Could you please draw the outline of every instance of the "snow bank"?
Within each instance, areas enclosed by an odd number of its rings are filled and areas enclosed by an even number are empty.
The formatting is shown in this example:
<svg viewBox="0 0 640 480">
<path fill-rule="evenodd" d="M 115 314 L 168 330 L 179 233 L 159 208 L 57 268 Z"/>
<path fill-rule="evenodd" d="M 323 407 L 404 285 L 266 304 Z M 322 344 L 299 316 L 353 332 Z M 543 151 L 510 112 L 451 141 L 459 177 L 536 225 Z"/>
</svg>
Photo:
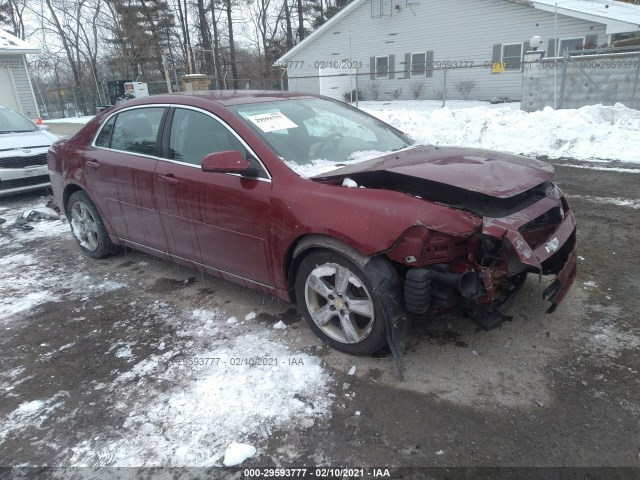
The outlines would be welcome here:
<svg viewBox="0 0 640 480">
<path fill-rule="evenodd" d="M 206 328 L 205 336 L 174 338 L 172 349 L 149 357 L 139 362 L 105 387 L 116 404 L 114 415 L 125 417 L 121 427 L 114 431 L 101 431 L 98 438 L 93 434 L 72 448 L 73 455 L 68 464 L 75 466 L 90 466 L 107 451 L 110 466 L 196 466 L 235 465 L 254 455 L 257 450 L 251 445 L 262 444 L 272 429 L 310 428 L 318 418 L 329 416 L 331 407 L 330 376 L 323 369 L 317 358 L 301 352 L 292 353 L 282 339 L 282 335 L 259 326 L 256 332 L 240 331 L 244 326 L 226 324 L 226 313 L 216 310 L 172 311 L 170 317 L 179 318 L 194 331 Z M 210 319 L 219 327 L 206 329 Z M 233 340 L 227 334 L 233 328 Z"/>
<path fill-rule="evenodd" d="M 383 111 L 367 110 L 371 114 L 397 127 L 422 143 L 452 146 L 478 147 L 532 156 L 546 155 L 552 158 L 568 157 L 580 160 L 619 160 L 625 162 L 640 163 L 640 111 L 628 108 L 618 102 L 615 106 L 592 105 L 576 109 L 557 110 L 547 107 L 542 111 L 529 113 L 511 108 L 495 108 L 479 107 L 453 110 L 447 107 L 429 112 L 391 108 Z"/>
</svg>

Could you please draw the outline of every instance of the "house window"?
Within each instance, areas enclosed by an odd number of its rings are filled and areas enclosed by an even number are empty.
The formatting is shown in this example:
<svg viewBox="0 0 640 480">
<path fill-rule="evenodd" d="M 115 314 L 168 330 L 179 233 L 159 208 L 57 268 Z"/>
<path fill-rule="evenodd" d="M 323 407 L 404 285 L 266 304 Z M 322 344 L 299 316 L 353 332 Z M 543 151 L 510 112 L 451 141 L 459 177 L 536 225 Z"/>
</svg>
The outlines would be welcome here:
<svg viewBox="0 0 640 480">
<path fill-rule="evenodd" d="M 579 37 L 575 38 L 560 39 L 559 46 L 558 56 L 563 56 L 565 52 L 569 52 L 577 50 L 582 50 L 584 47 L 584 37 Z"/>
<path fill-rule="evenodd" d="M 505 70 L 520 70 L 521 66 L 523 51 L 523 43 L 518 43 L 514 44 L 502 44 L 502 57 L 501 61 L 504 66 Z"/>
<path fill-rule="evenodd" d="M 389 59 L 387 55 L 382 57 L 376 57 L 375 62 L 375 73 L 376 71 L 375 78 L 388 78 L 389 74 Z"/>
<path fill-rule="evenodd" d="M 421 53 L 411 53 L 411 77 L 420 76 L 425 76 L 426 72 L 426 52 Z"/>
</svg>

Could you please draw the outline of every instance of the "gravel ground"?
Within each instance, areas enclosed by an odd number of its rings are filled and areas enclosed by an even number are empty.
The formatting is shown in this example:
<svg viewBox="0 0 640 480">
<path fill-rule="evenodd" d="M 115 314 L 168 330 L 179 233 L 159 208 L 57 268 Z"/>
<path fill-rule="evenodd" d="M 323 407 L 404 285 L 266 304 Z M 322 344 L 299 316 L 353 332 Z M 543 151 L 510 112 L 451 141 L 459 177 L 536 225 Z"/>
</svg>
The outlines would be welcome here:
<svg viewBox="0 0 640 480">
<path fill-rule="evenodd" d="M 539 280 L 530 276 L 513 309 L 514 321 L 493 332 L 480 332 L 468 321 L 450 316 L 415 324 L 408 346 L 406 380 L 399 382 L 390 355 L 355 359 L 322 346 L 291 305 L 131 250 L 100 262 L 83 257 L 63 221 L 41 221 L 31 233 L 0 227 L 1 305 L 8 314 L 0 315 L 0 466 L 138 465 L 142 466 L 221 465 L 225 442 L 237 439 L 256 446 L 258 452 L 242 466 L 292 465 L 502 467 L 540 466 L 573 467 L 640 467 L 640 295 L 638 240 L 640 236 L 639 168 L 623 172 L 590 170 L 581 161 L 555 161 L 559 182 L 569 197 L 579 225 L 579 273 L 572 291 L 554 314 L 545 316 Z M 206 422 L 222 422 L 216 412 L 207 412 L 208 396 L 193 393 L 212 373 L 211 365 L 177 369 L 165 352 L 179 352 L 179 358 L 197 357 L 229 346 L 231 357 L 254 345 L 266 355 L 286 352 L 285 374 L 272 382 L 271 394 L 251 399 L 225 415 L 235 415 L 233 423 L 223 423 L 197 443 L 186 441 Z M 0 199 L 0 217 L 43 203 L 42 192 Z M 249 389 L 236 391 L 240 398 L 270 375 L 262 366 L 251 369 L 226 369 Z M 180 419 L 182 410 L 164 408 L 182 397 L 197 404 L 192 421 Z M 266 418 L 259 412 L 285 397 L 289 399 Z M 318 369 L 297 370 L 291 359 L 315 364 Z M 298 388 L 296 381 L 307 381 L 307 388 Z M 254 384 L 245 380 L 257 371 Z M 205 321 L 203 312 L 215 312 Z"/>
</svg>

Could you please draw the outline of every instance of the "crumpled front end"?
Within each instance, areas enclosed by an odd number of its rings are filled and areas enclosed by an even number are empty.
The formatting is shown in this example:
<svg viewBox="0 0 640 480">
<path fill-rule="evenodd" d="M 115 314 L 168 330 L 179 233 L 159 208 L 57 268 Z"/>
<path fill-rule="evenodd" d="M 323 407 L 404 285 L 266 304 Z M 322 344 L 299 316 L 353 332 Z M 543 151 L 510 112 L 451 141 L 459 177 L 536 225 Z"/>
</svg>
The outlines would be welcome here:
<svg viewBox="0 0 640 480">
<path fill-rule="evenodd" d="M 577 273 L 577 248 L 575 219 L 565 197 L 557 186 L 550 184 L 549 196 L 515 214 L 504 218 L 484 218 L 482 230 L 483 234 L 501 241 L 512 254 L 508 261 L 511 272 L 515 269 L 522 269 L 542 275 L 556 275 L 554 282 L 543 293 L 543 298 L 553 303 L 547 312 L 551 313 L 564 298 L 574 281 Z"/>
<path fill-rule="evenodd" d="M 405 272 L 404 297 L 406 309 L 415 314 L 436 313 L 456 309 L 469 315 L 485 330 L 499 327 L 506 318 L 502 313 L 509 305 L 524 282 L 527 274 L 555 275 L 554 281 L 543 291 L 543 298 L 551 302 L 548 313 L 552 312 L 565 297 L 576 276 L 576 223 L 572 212 L 560 189 L 552 183 L 546 183 L 543 196 L 499 218 L 483 215 L 481 228 L 472 236 L 465 238 L 451 237 L 432 230 L 411 227 L 393 250 L 387 253 L 390 258 L 409 267 Z"/>
</svg>

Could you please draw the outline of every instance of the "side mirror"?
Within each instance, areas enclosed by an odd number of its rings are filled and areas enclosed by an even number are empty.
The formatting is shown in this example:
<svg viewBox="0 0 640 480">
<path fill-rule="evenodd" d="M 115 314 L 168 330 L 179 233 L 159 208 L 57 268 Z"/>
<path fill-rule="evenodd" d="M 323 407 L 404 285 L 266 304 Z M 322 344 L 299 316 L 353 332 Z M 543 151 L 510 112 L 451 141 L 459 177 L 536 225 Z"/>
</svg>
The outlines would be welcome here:
<svg viewBox="0 0 640 480">
<path fill-rule="evenodd" d="M 202 171 L 206 172 L 223 173 L 241 173 L 249 171 L 250 163 L 239 151 L 223 151 L 206 155 L 203 159 L 201 167 Z"/>
</svg>

